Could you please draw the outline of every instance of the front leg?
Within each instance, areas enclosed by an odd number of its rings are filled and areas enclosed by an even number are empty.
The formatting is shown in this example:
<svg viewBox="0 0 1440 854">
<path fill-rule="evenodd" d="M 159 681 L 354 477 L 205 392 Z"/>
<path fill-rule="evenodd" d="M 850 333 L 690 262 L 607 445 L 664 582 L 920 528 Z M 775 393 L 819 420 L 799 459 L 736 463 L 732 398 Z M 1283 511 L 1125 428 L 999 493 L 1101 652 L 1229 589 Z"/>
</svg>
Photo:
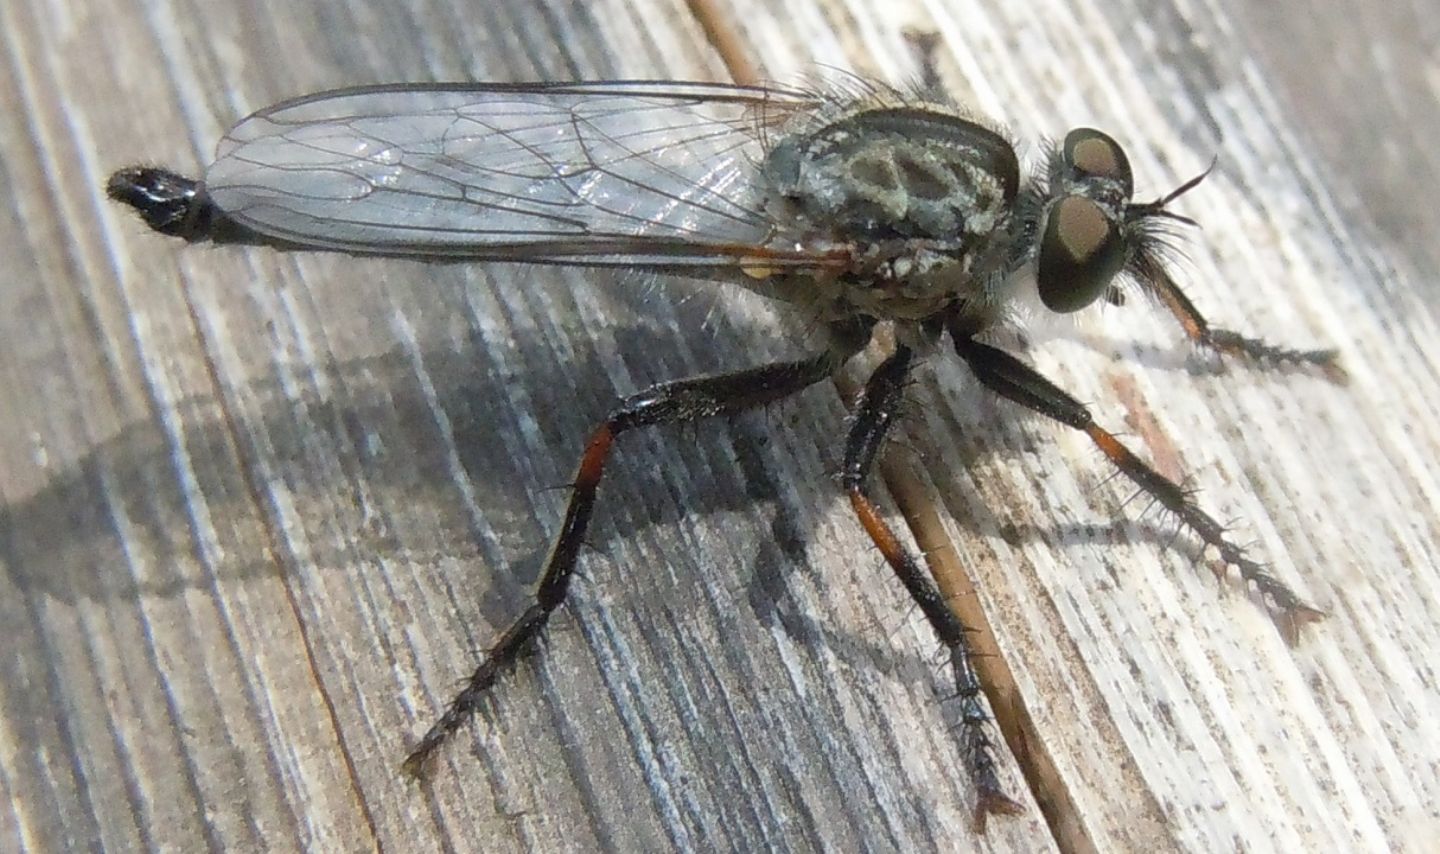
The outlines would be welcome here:
<svg viewBox="0 0 1440 854">
<path fill-rule="evenodd" d="M 1322 618 L 1323 613 L 1303 600 L 1240 547 L 1226 538 L 1224 526 L 1200 508 L 1186 489 L 1158 472 L 1126 447 L 1115 435 L 1096 424 L 1085 406 L 1018 359 L 1002 350 L 956 335 L 955 348 L 985 387 L 1005 398 L 1087 434 L 1099 450 L 1132 482 L 1174 515 L 1205 544 L 1215 548 L 1226 566 L 1236 566 L 1245 580 L 1257 588 L 1277 614 L 1287 639 L 1293 640 L 1300 625 Z"/>
<path fill-rule="evenodd" d="M 1238 356 L 1258 364 L 1272 367 L 1306 365 L 1318 366 L 1335 382 L 1344 382 L 1347 378 L 1343 368 L 1337 362 L 1337 351 L 1333 349 L 1295 349 L 1273 345 L 1261 339 L 1248 337 L 1228 329 L 1212 327 L 1167 271 L 1160 259 L 1143 255 L 1136 259 L 1140 281 L 1146 291 L 1156 296 L 1182 327 L 1187 337 L 1195 344 L 1222 355 Z"/>
</svg>

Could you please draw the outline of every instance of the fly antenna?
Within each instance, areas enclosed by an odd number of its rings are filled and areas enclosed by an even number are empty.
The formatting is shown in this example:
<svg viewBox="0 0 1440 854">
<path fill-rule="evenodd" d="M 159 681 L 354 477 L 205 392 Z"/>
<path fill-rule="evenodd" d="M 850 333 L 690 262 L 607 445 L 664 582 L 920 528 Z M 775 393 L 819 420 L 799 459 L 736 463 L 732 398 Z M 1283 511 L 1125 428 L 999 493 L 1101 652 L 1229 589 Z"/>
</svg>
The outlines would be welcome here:
<svg viewBox="0 0 1440 854">
<path fill-rule="evenodd" d="M 1197 186 L 1212 173 L 1219 159 L 1213 156 L 1210 164 L 1201 172 L 1183 183 L 1169 193 L 1151 202 L 1131 206 L 1132 215 L 1140 217 L 1160 216 L 1192 226 L 1198 227 L 1198 223 L 1192 218 L 1166 210 L 1168 205 Z"/>
</svg>

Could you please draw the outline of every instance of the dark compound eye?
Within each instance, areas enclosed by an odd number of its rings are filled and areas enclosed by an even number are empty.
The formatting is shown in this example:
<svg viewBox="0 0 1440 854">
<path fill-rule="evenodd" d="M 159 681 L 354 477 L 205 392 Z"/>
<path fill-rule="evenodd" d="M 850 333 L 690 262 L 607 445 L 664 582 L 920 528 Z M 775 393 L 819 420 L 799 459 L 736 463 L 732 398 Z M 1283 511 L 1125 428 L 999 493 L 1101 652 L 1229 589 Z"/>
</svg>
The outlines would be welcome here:
<svg viewBox="0 0 1440 854">
<path fill-rule="evenodd" d="M 1115 224 L 1095 202 L 1082 196 L 1071 195 L 1062 199 L 1051 207 L 1039 249 L 1037 280 L 1041 300 L 1052 312 L 1065 313 L 1080 310 L 1104 295 L 1112 280 L 1126 264 L 1124 242 Z"/>
<path fill-rule="evenodd" d="M 1133 178 L 1128 158 L 1123 149 L 1115 140 L 1103 132 L 1090 128 L 1077 128 L 1066 134 L 1062 149 L 1062 158 L 1076 178 L 1092 177 L 1113 180 L 1120 184 L 1127 200 L 1133 192 Z"/>
</svg>

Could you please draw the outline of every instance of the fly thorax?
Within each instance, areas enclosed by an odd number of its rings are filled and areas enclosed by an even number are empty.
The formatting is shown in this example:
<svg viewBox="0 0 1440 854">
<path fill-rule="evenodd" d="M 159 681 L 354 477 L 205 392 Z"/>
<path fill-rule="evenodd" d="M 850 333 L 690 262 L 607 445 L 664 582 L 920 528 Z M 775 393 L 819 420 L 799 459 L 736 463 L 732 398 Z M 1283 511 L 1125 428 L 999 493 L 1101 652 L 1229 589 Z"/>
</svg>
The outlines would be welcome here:
<svg viewBox="0 0 1440 854">
<path fill-rule="evenodd" d="M 1019 166 L 1013 147 L 999 134 L 968 119 L 916 106 L 863 110 L 808 132 L 787 136 L 769 152 L 762 167 L 769 203 L 803 219 L 817 235 L 823 233 L 834 239 L 859 242 L 914 238 L 943 243 L 961 251 L 979 241 L 987 241 L 1003 220 L 1019 189 Z"/>
<path fill-rule="evenodd" d="M 997 259 L 1019 186 L 1019 165 L 1012 145 L 999 134 L 971 120 L 923 106 L 860 110 L 811 130 L 788 135 L 769 151 L 760 169 L 767 209 L 775 221 L 794 223 L 800 241 L 820 241 L 849 247 L 857 263 L 850 277 L 854 285 L 869 285 L 885 292 L 891 302 L 913 298 L 929 303 L 939 292 L 964 290 L 977 268 Z M 916 304 L 906 314 L 926 310 Z"/>
<path fill-rule="evenodd" d="M 860 262 L 854 274 L 841 278 L 840 298 L 854 310 L 876 318 L 916 320 L 930 317 L 958 299 L 967 298 L 980 281 L 975 275 L 976 259 L 968 254 L 956 254 L 927 246 L 920 240 L 909 240 L 902 244 L 884 243 L 872 245 L 875 257 L 872 263 Z"/>
</svg>

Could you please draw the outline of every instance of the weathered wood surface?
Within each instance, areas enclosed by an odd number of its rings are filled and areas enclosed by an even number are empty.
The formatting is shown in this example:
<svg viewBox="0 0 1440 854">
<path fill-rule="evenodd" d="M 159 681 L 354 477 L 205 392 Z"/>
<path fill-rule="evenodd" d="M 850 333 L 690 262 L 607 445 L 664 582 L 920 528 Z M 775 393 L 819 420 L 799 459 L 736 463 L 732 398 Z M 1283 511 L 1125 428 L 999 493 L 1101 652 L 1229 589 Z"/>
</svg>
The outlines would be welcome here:
<svg viewBox="0 0 1440 854">
<path fill-rule="evenodd" d="M 329 4 L 18 0 L 0 5 L 3 309 L 0 315 L 0 789 L 0 849 L 442 850 L 1421 850 L 1440 830 L 1440 636 L 1437 324 L 1440 38 L 1419 4 L 1286 4 L 1283 16 L 1242 0 L 1205 3 L 735 2 L 705 26 L 679 1 Z M 1030 356 L 1169 472 L 1192 474 L 1205 503 L 1332 616 L 1290 649 L 1249 597 L 1215 583 L 1161 518 L 1143 515 L 1079 438 L 984 398 L 953 361 L 940 358 L 915 387 L 913 414 L 885 474 L 922 540 L 948 535 L 977 589 L 964 605 L 987 615 L 1008 726 L 1029 777 L 1007 752 L 1004 775 L 1031 810 L 971 837 L 968 789 L 947 723 L 933 641 L 852 521 L 831 479 L 844 405 L 832 387 L 738 421 L 626 438 L 574 603 L 536 660 L 500 687 L 493 712 L 446 749 L 429 786 L 405 783 L 396 765 L 488 642 L 523 605 L 585 431 L 613 396 L 661 379 L 796 353 L 799 345 L 763 304 L 566 272 L 452 267 L 182 246 L 151 233 L 101 197 L 107 172 L 139 160 L 196 168 L 233 118 L 286 96 L 341 85 L 402 80 L 673 76 L 724 79 L 754 63 L 782 81 L 820 62 L 892 79 L 916 73 L 905 27 L 939 32 L 938 69 L 956 95 L 1030 139 L 1090 122 L 1129 142 L 1141 186 L 1160 193 L 1220 156 L 1215 174 L 1182 205 L 1205 225 L 1183 278 L 1215 321 L 1292 343 L 1337 345 L 1355 381 L 1346 389 L 1307 374 L 1202 371 L 1160 314 L 1129 306 L 1084 333 L 1036 346 Z"/>
</svg>

